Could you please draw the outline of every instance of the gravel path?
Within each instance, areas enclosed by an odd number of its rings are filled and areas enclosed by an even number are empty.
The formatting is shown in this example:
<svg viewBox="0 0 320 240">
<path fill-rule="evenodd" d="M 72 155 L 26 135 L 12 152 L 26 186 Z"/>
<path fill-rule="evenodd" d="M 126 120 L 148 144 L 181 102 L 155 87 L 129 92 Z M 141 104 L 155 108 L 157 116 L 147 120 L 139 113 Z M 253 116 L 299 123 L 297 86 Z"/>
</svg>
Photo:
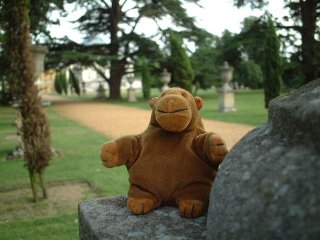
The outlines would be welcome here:
<svg viewBox="0 0 320 240">
<path fill-rule="evenodd" d="M 61 98 L 52 96 L 46 96 L 44 99 L 53 101 L 53 107 L 57 112 L 63 116 L 76 121 L 96 131 L 104 134 L 113 138 L 119 137 L 125 135 L 142 133 L 148 125 L 150 118 L 151 110 L 134 109 L 134 108 L 104 103 L 74 102 L 67 101 Z M 235 143 L 239 141 L 246 133 L 254 128 L 251 126 L 233 123 L 228 123 L 214 120 L 202 119 L 207 132 L 214 132 L 222 136 L 226 143 L 229 149 L 231 149 Z"/>
</svg>

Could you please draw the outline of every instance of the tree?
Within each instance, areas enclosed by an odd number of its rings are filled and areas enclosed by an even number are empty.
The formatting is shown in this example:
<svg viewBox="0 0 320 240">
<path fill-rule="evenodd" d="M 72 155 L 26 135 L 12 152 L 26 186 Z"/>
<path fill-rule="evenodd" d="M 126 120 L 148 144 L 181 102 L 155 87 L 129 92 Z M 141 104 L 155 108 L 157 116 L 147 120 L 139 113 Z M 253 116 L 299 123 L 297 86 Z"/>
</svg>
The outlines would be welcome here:
<svg viewBox="0 0 320 240">
<path fill-rule="evenodd" d="M 189 59 L 182 45 L 182 40 L 176 35 L 172 32 L 171 32 L 169 37 L 170 39 L 170 46 L 171 52 L 170 61 L 172 76 L 172 82 L 180 87 L 185 89 L 190 92 L 191 91 L 192 83 L 194 77 L 194 73 Z"/>
<path fill-rule="evenodd" d="M 235 75 L 235 81 L 237 82 L 253 89 L 257 89 L 262 87 L 263 83 L 263 74 L 260 65 L 256 64 L 254 61 L 248 60 L 250 61 L 243 61 L 241 62 L 237 71 Z"/>
<path fill-rule="evenodd" d="M 158 44 L 155 40 L 147 37 L 143 34 L 137 34 L 136 29 L 144 17 L 154 21 L 160 32 L 165 32 L 166 29 L 162 29 L 159 23 L 163 18 L 167 16 L 171 17 L 173 25 L 180 26 L 185 36 L 196 38 L 204 35 L 205 31 L 200 31 L 194 24 L 194 19 L 188 16 L 183 6 L 184 1 L 174 0 L 167 1 L 151 0 L 98 0 L 90 1 L 80 0 L 76 2 L 81 6 L 85 8 L 86 12 L 78 20 L 79 26 L 79 30 L 87 35 L 87 40 L 95 39 L 102 35 L 106 36 L 110 39 L 108 42 L 100 44 L 100 52 L 108 56 L 108 62 L 104 63 L 110 68 L 110 77 L 103 77 L 109 83 L 110 89 L 110 99 L 121 99 L 120 90 L 121 79 L 126 73 L 126 66 L 131 63 L 138 57 L 144 57 L 148 59 L 158 59 L 161 55 Z M 200 0 L 188 0 L 187 2 L 197 3 Z M 158 36 L 161 40 L 159 33 L 154 39 Z"/>
<path fill-rule="evenodd" d="M 34 41 L 38 42 L 42 39 L 46 38 L 47 40 L 51 40 L 51 38 L 48 30 L 47 29 L 48 24 L 57 24 L 60 22 L 58 21 L 53 21 L 50 19 L 50 15 L 48 13 L 53 11 L 54 10 L 59 10 L 64 12 L 64 0 L 29 0 L 29 7 L 28 5 L 29 10 L 30 28 L 30 32 L 32 35 Z"/>
<path fill-rule="evenodd" d="M 279 25 L 279 28 L 292 29 L 298 32 L 301 36 L 301 43 L 300 50 L 302 61 L 301 60 L 302 68 L 304 75 L 304 83 L 309 82 L 320 76 L 319 68 L 318 70 L 316 65 L 320 63 L 320 58 L 316 50 L 317 44 L 319 44 L 319 40 L 320 39 L 316 40 L 316 33 L 320 31 L 319 16 L 320 18 L 320 2 L 317 0 L 301 0 L 297 1 L 286 1 L 286 7 L 290 9 L 290 15 L 296 24 L 292 26 Z"/>
<path fill-rule="evenodd" d="M 48 122 L 45 114 L 42 109 L 40 100 L 37 88 L 34 83 L 34 68 L 30 51 L 31 46 L 30 35 L 30 24 L 28 12 L 29 1 L 25 0 L 3 0 L 3 5 L 2 14 L 6 22 L 4 25 L 5 37 L 3 45 L 6 70 L 6 75 L 13 95 L 21 104 L 20 110 L 22 118 L 22 137 L 26 166 L 29 172 L 34 201 L 38 201 L 36 180 L 36 176 L 39 175 L 40 183 L 44 198 L 47 198 L 47 191 L 44 176 L 44 169 L 49 163 L 51 157 L 50 134 Z"/>
<path fill-rule="evenodd" d="M 243 56 L 244 60 L 254 61 L 255 63 L 259 64 L 262 69 L 264 60 L 263 58 L 264 52 L 264 42 L 266 37 L 267 27 L 267 21 L 264 16 L 259 18 L 250 16 L 252 17 L 247 17 L 243 20 L 242 27 L 240 34 L 236 36 L 236 41 L 240 44 L 241 48 L 241 53 L 244 57 Z"/>
<path fill-rule="evenodd" d="M 69 83 L 71 87 L 75 92 L 76 94 L 80 96 L 80 85 L 79 80 L 71 69 L 69 71 Z"/>
<path fill-rule="evenodd" d="M 219 51 L 218 54 L 217 60 L 219 65 L 226 61 L 232 66 L 236 69 L 242 60 L 242 57 L 240 41 L 237 38 L 236 34 L 232 33 L 227 30 L 225 30 L 222 35 L 218 40 L 216 43 L 216 49 Z"/>
<path fill-rule="evenodd" d="M 192 55 L 191 58 L 192 67 L 193 67 L 195 75 L 194 82 L 198 83 L 202 89 L 203 88 L 208 88 L 212 86 L 213 85 L 218 85 L 219 81 L 219 74 L 217 58 L 218 51 L 214 46 L 200 45 L 195 51 Z"/>
<path fill-rule="evenodd" d="M 265 49 L 264 56 L 265 61 L 264 66 L 264 81 L 265 103 L 265 107 L 268 108 L 270 100 L 280 95 L 281 93 L 282 80 L 281 79 L 281 61 L 279 53 L 280 45 L 278 36 L 276 35 L 276 31 L 272 20 L 269 17 L 268 26 L 268 30 L 265 42 L 264 51 Z"/>
<path fill-rule="evenodd" d="M 298 46 L 301 58 L 300 64 L 302 69 L 304 73 L 304 83 L 314 80 L 316 77 L 320 76 L 320 71 L 319 67 L 320 57 L 317 51 L 319 43 L 319 35 L 317 41 L 316 34 L 319 34 L 320 28 L 319 20 L 320 14 L 320 1 L 316 0 L 284 0 L 285 4 L 285 7 L 289 9 L 290 16 L 286 16 L 285 20 L 293 19 L 293 25 L 289 25 L 277 24 L 277 28 L 285 29 L 289 31 L 293 30 L 299 33 L 301 37 L 301 44 L 302 45 Z M 261 8 L 266 5 L 267 1 L 263 0 L 235 0 L 235 5 L 239 7 L 244 5 L 249 4 L 254 8 Z M 290 42 L 296 42 L 296 38 L 295 40 Z"/>
<path fill-rule="evenodd" d="M 235 4 L 238 8 L 239 7 L 249 4 L 252 8 L 261 8 L 266 5 L 267 5 L 268 1 L 264 0 L 235 0 Z"/>
<path fill-rule="evenodd" d="M 57 71 L 56 74 L 54 84 L 55 89 L 58 94 L 62 95 L 63 91 L 63 85 L 61 79 L 61 73 Z"/>
<path fill-rule="evenodd" d="M 142 71 L 141 75 L 142 79 L 143 95 L 144 99 L 150 99 L 150 93 L 152 77 L 151 74 L 148 64 L 146 60 L 143 60 L 142 67 Z"/>
<path fill-rule="evenodd" d="M 29 14 L 30 32 L 33 38 L 33 41 L 38 42 L 45 39 L 47 40 L 51 38 L 47 29 L 47 24 L 56 24 L 57 22 L 51 21 L 49 16 L 47 13 L 53 10 L 59 9 L 59 10 L 63 11 L 63 6 L 64 0 L 53 0 L 49 1 L 45 0 L 29 0 L 28 2 Z M 0 102 L 4 104 L 9 104 L 9 102 L 13 100 L 11 91 L 9 86 L 8 79 L 5 75 L 4 63 L 2 63 L 3 57 L 3 44 L 4 29 L 7 22 L 5 16 L 4 0 L 1 0 L 0 3 L 0 80 L 1 84 L 0 95 Z"/>
</svg>

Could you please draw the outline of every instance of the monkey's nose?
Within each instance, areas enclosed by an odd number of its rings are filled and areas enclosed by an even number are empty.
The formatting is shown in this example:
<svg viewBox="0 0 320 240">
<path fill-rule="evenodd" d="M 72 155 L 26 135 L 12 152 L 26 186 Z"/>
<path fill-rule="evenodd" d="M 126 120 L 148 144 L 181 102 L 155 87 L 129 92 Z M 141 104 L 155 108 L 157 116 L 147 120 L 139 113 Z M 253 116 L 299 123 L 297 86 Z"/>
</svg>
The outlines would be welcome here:
<svg viewBox="0 0 320 240">
<path fill-rule="evenodd" d="M 175 109 L 175 100 L 173 99 L 169 99 L 167 102 L 167 111 L 169 112 L 173 112 Z"/>
</svg>

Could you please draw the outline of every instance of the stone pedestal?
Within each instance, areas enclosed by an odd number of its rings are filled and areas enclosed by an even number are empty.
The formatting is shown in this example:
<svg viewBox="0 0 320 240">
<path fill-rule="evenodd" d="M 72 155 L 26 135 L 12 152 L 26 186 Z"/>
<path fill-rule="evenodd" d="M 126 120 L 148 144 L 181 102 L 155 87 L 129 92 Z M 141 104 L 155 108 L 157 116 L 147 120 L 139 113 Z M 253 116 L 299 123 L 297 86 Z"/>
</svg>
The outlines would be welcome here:
<svg viewBox="0 0 320 240">
<path fill-rule="evenodd" d="M 96 100 L 97 99 L 105 99 L 106 97 L 105 90 L 102 84 L 99 84 L 99 86 L 96 92 L 97 92 Z"/>
<path fill-rule="evenodd" d="M 172 207 L 161 207 L 145 215 L 134 215 L 127 209 L 127 198 L 123 196 L 107 198 L 101 198 L 90 200 L 80 203 L 79 208 L 80 240 L 115 239 L 182 239 L 205 239 L 206 217 L 204 216 L 193 219 L 182 218 L 179 214 L 178 208 Z"/>
<path fill-rule="evenodd" d="M 224 112 L 231 112 L 236 111 L 235 105 L 235 101 L 234 92 L 233 90 L 229 90 L 227 91 L 220 91 L 219 96 L 219 111 Z"/>
<path fill-rule="evenodd" d="M 131 87 L 129 88 L 128 89 L 128 101 L 131 102 L 136 102 L 137 101 L 135 93 L 135 89 Z"/>
<path fill-rule="evenodd" d="M 229 84 L 232 79 L 233 75 L 234 68 L 230 66 L 227 62 L 224 62 L 223 66 L 220 67 L 220 77 L 223 82 L 223 84 L 219 92 L 220 92 L 219 99 L 219 111 L 224 112 L 229 112 L 236 111 L 235 104 L 234 91 L 232 87 Z"/>
</svg>

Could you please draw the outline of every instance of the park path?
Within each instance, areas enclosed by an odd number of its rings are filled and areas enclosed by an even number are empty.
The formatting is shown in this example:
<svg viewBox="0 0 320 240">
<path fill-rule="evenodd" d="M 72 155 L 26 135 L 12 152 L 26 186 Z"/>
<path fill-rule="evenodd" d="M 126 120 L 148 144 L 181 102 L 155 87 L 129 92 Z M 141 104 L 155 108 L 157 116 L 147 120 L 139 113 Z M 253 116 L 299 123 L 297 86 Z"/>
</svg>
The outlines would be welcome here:
<svg viewBox="0 0 320 240">
<path fill-rule="evenodd" d="M 136 109 L 134 108 L 111 104 L 94 102 L 87 102 L 71 101 L 55 96 L 45 96 L 44 99 L 52 101 L 52 106 L 57 112 L 63 116 L 76 121 L 96 131 L 104 134 L 107 136 L 114 138 L 130 134 L 137 134 L 143 132 L 146 128 L 150 120 L 151 110 Z M 214 120 L 202 119 L 207 132 L 214 132 L 220 135 L 226 142 L 228 148 L 230 149 L 248 132 L 254 128 L 253 126 L 243 125 L 244 124 L 228 123 Z"/>
</svg>

